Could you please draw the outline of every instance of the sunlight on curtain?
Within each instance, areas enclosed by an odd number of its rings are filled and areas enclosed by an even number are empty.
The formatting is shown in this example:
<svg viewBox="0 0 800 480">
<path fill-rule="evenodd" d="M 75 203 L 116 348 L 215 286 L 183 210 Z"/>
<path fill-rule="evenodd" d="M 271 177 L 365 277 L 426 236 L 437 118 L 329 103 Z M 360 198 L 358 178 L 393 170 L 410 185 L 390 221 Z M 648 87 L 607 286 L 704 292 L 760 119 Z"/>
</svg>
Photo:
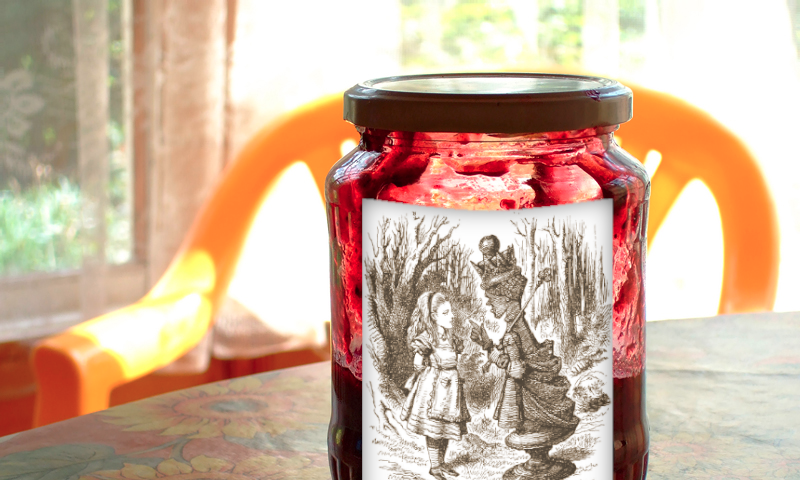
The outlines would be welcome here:
<svg viewBox="0 0 800 480">
<path fill-rule="evenodd" d="M 781 232 L 781 263 L 775 310 L 800 310 L 800 299 L 794 293 L 800 286 L 800 255 L 793 246 L 800 238 L 800 166 L 778 139 L 782 131 L 795 131 L 800 125 L 796 112 L 798 108 L 798 89 L 797 52 L 787 3 L 782 0 L 755 2 L 712 0 L 675 0 L 667 2 L 647 1 L 646 8 L 646 61 L 641 69 L 621 73 L 622 77 L 648 87 L 664 91 L 685 99 L 710 113 L 743 139 L 756 156 L 769 184 L 776 204 Z M 722 248 L 719 226 L 709 206 L 711 199 L 699 200 L 698 209 L 707 212 L 706 222 L 699 224 L 700 230 L 691 230 L 691 224 L 704 214 L 687 212 L 672 225 L 665 225 L 660 235 L 674 235 L 668 232 L 690 232 L 697 239 L 719 238 L 717 246 L 707 245 L 709 256 L 696 259 L 700 263 L 669 273 L 654 266 L 667 259 L 676 260 L 690 252 L 659 241 L 650 252 L 652 263 L 648 268 L 649 319 L 675 318 L 653 305 L 666 300 L 672 294 L 655 287 L 655 282 L 665 282 L 668 278 L 687 285 L 698 280 L 695 310 L 687 308 L 683 316 L 696 316 L 709 311 L 711 298 L 718 298 L 721 279 L 715 270 L 716 257 Z"/>
<path fill-rule="evenodd" d="M 378 0 L 366 3 L 349 0 L 342 2 L 263 2 L 259 0 L 239 0 L 237 4 L 235 39 L 231 50 L 228 92 L 230 108 L 228 158 L 229 162 L 256 132 L 285 113 L 325 95 L 340 93 L 360 79 L 396 74 L 400 69 L 400 6 L 396 0 Z M 303 163 L 296 163 L 286 170 L 257 215 L 228 292 L 228 298 L 217 317 L 211 343 L 196 349 L 196 358 L 203 358 L 201 352 L 211 352 L 217 358 L 252 358 L 279 352 L 324 346 L 330 310 L 329 269 L 326 219 L 322 199 L 309 170 Z M 169 371 L 198 371 L 203 362 L 185 358 L 171 366 Z"/>
<path fill-rule="evenodd" d="M 330 317 L 330 290 L 327 270 L 328 266 L 327 226 L 322 200 L 310 170 L 303 162 L 297 162 L 287 168 L 258 213 L 243 249 L 242 258 L 229 288 L 229 296 L 254 315 L 240 315 L 236 323 L 221 319 L 224 323 L 216 327 L 213 349 L 215 358 L 231 358 L 254 357 L 311 346 L 323 347 L 327 339 L 323 320 Z M 301 198 L 309 198 L 307 202 L 297 200 Z M 291 210 L 286 205 L 295 205 Z"/>
<path fill-rule="evenodd" d="M 257 130 L 282 114 L 324 95 L 340 93 L 362 79 L 397 74 L 400 68 L 400 9 L 397 0 L 318 2 L 303 1 L 283 2 L 263 2 L 259 0 L 238 0 L 235 39 L 233 47 L 229 86 L 229 95 L 232 108 L 232 133 L 229 160 Z"/>
<path fill-rule="evenodd" d="M 746 141 L 759 160 L 776 201 L 782 235 L 781 270 L 776 310 L 800 310 L 800 297 L 793 294 L 800 286 L 800 251 L 792 247 L 800 240 L 800 171 L 794 155 L 778 140 L 781 133 L 798 129 L 798 98 L 797 11 L 795 0 L 770 0 L 762 2 L 715 0 L 516 0 L 466 1 L 383 0 L 366 7 L 349 3 L 314 8 L 306 1 L 277 6 L 246 0 L 241 1 L 230 92 L 235 107 L 235 145 L 240 146 L 257 128 L 284 111 L 327 93 L 339 92 L 361 80 L 382 75 L 438 71 L 559 68 L 615 77 L 675 95 L 706 110 Z M 670 214 L 651 251 L 648 272 L 648 320 L 698 316 L 716 313 L 721 285 L 722 240 L 717 207 L 702 183 L 688 187 Z M 703 239 L 690 250 L 665 239 L 677 237 Z M 667 307 L 671 301 L 691 290 L 679 310 Z M 312 199 L 311 186 L 300 197 Z"/>
</svg>

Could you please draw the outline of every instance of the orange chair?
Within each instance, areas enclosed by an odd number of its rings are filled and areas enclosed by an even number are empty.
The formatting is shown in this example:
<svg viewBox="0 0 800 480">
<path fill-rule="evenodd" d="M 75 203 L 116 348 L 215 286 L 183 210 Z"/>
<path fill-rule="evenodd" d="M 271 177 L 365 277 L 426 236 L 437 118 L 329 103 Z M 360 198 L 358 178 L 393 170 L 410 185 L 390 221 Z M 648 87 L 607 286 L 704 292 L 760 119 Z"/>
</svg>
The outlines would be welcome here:
<svg viewBox="0 0 800 480">
<path fill-rule="evenodd" d="M 358 140 L 354 127 L 341 120 L 342 97 L 329 98 L 292 114 L 281 123 L 258 134 L 226 171 L 216 191 L 202 211 L 172 265 L 148 295 L 134 305 L 87 322 L 38 344 L 32 357 L 39 387 L 35 423 L 41 425 L 109 407 L 109 391 L 168 364 L 192 348 L 204 336 L 227 288 L 251 221 L 277 175 L 296 158 L 307 162 L 321 191 L 327 171 L 339 156 L 340 144 L 347 139 Z M 725 276 L 720 313 L 769 309 L 774 302 L 778 237 L 774 209 L 762 176 L 742 143 L 704 113 L 669 96 L 635 87 L 636 117 L 621 130 L 626 149 L 641 159 L 651 148 L 661 151 L 664 160 L 654 179 L 648 234 L 652 237 L 685 184 L 692 178 L 700 178 L 708 184 L 721 206 L 725 246 Z M 750 228 L 759 235 L 749 235 Z"/>
<path fill-rule="evenodd" d="M 692 179 L 698 179 L 705 183 L 713 195 L 719 208 L 723 232 L 724 256 L 722 288 L 718 314 L 771 310 L 774 304 L 777 286 L 779 258 L 779 232 L 775 208 L 768 187 L 755 159 L 741 140 L 705 112 L 675 97 L 642 88 L 632 87 L 634 94 L 634 119 L 622 126 L 618 132 L 623 148 L 642 161 L 650 150 L 661 152 L 662 160 L 652 179 L 648 232 L 648 246 L 680 193 Z"/>
<path fill-rule="evenodd" d="M 165 366 L 181 357 L 200 341 L 211 325 L 212 319 L 226 293 L 247 234 L 258 209 L 281 172 L 296 160 L 303 160 L 311 171 L 318 187 L 322 192 L 328 170 L 339 157 L 342 142 L 349 139 L 358 141 L 358 134 L 351 125 L 343 121 L 341 96 L 327 98 L 294 112 L 282 121 L 259 132 L 224 172 L 213 195 L 202 209 L 179 251 L 167 271 L 145 297 L 135 304 L 83 323 L 63 333 L 44 340 L 34 348 L 33 361 L 38 387 L 34 425 L 38 426 L 108 408 L 111 390 Z"/>
</svg>

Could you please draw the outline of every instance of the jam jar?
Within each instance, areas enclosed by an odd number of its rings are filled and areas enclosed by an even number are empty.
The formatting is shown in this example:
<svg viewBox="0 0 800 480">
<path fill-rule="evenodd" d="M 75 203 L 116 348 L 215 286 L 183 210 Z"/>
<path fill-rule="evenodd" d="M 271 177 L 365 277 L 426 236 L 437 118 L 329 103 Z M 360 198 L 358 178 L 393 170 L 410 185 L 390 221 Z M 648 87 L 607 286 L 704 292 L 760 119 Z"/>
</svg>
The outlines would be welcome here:
<svg viewBox="0 0 800 480">
<path fill-rule="evenodd" d="M 334 480 L 433 479 L 644 479 L 649 454 L 644 375 L 644 269 L 650 181 L 642 165 L 614 142 L 614 130 L 632 117 L 632 91 L 614 80 L 572 75 L 487 73 L 402 76 L 362 82 L 344 93 L 344 118 L 362 133 L 359 145 L 335 164 L 327 177 L 325 191 L 330 239 L 332 318 L 332 414 L 327 445 Z"/>
</svg>

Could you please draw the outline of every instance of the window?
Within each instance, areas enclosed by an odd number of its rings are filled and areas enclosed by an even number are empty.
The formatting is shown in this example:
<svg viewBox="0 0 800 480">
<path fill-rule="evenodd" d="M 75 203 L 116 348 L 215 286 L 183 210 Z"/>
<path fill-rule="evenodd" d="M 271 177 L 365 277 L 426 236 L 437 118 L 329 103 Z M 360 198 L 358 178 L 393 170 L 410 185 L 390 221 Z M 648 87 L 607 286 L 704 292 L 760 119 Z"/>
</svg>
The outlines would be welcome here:
<svg viewBox="0 0 800 480">
<path fill-rule="evenodd" d="M 0 167 L 3 239 L 0 251 L 0 273 L 4 276 L 80 269 L 82 262 L 81 237 L 88 226 L 82 226 L 82 210 L 85 206 L 82 196 L 81 180 L 87 165 L 103 164 L 105 215 L 91 221 L 104 226 L 106 259 L 113 264 L 125 263 L 131 259 L 130 158 L 126 128 L 130 112 L 126 97 L 129 86 L 122 32 L 123 14 L 120 0 L 109 1 L 102 12 L 87 11 L 83 16 L 105 15 L 106 21 L 77 22 L 79 27 L 92 28 L 107 36 L 103 55 L 98 58 L 85 47 L 76 53 L 73 37 L 91 32 L 74 32 L 72 4 L 65 2 L 53 2 L 41 0 L 10 0 L 3 5 L 7 14 L 2 16 L 3 43 L 0 47 L 0 89 L 5 105 L 0 133 Z M 81 124 L 100 120 L 107 126 L 104 132 L 105 143 L 98 152 L 81 152 L 81 131 L 96 126 Z M 103 77 L 105 99 L 79 99 L 86 87 L 79 84 L 86 72 L 76 71 L 81 67 Z M 96 103 L 99 110 L 79 115 L 80 101 Z"/>
<path fill-rule="evenodd" d="M 81 319 L 81 285 L 102 284 L 111 302 L 129 302 L 131 295 L 119 293 L 133 290 L 133 298 L 143 290 L 131 287 L 141 275 L 134 262 L 131 125 L 130 29 L 132 24 L 129 0 L 83 0 L 72 2 L 56 2 L 45 0 L 7 0 L 0 5 L 0 237 L 0 341 L 36 331 L 48 332 Z M 30 331 L 9 320 L 25 318 Z"/>
</svg>

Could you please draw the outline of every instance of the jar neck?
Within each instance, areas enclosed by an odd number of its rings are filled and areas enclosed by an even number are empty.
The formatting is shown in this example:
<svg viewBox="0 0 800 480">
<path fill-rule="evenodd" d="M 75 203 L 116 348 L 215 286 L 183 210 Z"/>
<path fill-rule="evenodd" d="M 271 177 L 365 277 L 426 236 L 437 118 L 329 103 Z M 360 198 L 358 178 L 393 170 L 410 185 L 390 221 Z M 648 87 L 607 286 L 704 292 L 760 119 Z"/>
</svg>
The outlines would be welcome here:
<svg viewBox="0 0 800 480">
<path fill-rule="evenodd" d="M 362 135 L 361 148 L 368 151 L 393 151 L 402 150 L 418 152 L 434 152 L 439 155 L 467 161 L 471 158 L 481 158 L 501 156 L 505 159 L 519 158 L 520 160 L 537 156 L 574 155 L 577 150 L 594 153 L 600 153 L 610 148 L 613 143 L 613 133 L 619 126 L 618 125 L 573 131 L 547 132 L 528 134 L 449 133 L 445 132 L 401 132 L 380 130 L 358 127 Z"/>
</svg>

